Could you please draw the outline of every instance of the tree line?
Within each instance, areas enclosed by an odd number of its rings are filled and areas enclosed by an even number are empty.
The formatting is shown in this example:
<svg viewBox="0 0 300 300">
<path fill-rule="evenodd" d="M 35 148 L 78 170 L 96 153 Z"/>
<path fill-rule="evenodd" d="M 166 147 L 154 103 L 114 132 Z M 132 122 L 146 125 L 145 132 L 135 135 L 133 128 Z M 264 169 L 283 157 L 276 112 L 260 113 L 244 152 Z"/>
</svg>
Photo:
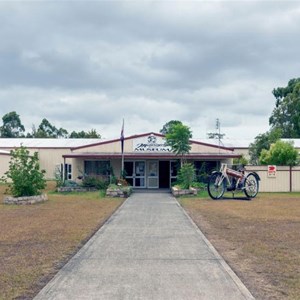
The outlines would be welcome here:
<svg viewBox="0 0 300 300">
<path fill-rule="evenodd" d="M 41 122 L 37 128 L 34 124 L 32 127 L 32 131 L 25 134 L 25 128 L 22 123 L 19 115 L 14 111 L 5 114 L 2 118 L 3 124 L 0 128 L 0 137 L 3 138 L 101 138 L 101 136 L 94 128 L 89 131 L 73 131 L 69 134 L 67 130 L 63 128 L 58 128 L 52 124 L 45 118 Z"/>
</svg>

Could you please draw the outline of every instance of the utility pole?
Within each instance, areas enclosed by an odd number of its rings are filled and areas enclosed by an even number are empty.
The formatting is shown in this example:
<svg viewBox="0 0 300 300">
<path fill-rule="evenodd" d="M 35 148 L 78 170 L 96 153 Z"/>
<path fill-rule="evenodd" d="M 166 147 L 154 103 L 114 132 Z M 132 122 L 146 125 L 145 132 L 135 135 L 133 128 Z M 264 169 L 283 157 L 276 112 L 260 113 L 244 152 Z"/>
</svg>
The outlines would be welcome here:
<svg viewBox="0 0 300 300">
<path fill-rule="evenodd" d="M 220 153 L 220 147 L 221 141 L 220 126 L 220 121 L 218 117 L 216 120 L 216 130 L 218 130 L 218 139 L 219 151 L 219 155 Z"/>
</svg>

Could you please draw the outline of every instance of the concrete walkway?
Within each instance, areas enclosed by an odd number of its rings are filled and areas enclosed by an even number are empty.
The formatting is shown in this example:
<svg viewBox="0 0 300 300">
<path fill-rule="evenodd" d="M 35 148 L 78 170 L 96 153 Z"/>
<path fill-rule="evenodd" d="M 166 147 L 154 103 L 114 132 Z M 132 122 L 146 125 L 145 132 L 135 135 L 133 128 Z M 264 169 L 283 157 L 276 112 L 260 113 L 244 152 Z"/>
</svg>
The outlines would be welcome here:
<svg viewBox="0 0 300 300">
<path fill-rule="evenodd" d="M 191 299 L 254 299 L 245 287 L 171 195 L 164 193 L 137 193 L 132 195 L 98 232 L 88 242 L 58 273 L 37 296 L 35 300 L 46 299 L 66 299 L 70 300 L 79 299 L 126 299 L 130 300 L 139 299 L 167 300 L 182 299 L 186 300 Z"/>
</svg>

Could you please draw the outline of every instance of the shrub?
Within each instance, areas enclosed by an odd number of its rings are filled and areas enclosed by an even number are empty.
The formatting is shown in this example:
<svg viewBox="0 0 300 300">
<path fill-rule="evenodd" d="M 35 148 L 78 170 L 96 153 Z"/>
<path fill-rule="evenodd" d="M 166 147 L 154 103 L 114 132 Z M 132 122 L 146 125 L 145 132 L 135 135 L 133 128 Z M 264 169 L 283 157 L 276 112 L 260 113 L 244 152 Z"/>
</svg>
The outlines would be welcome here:
<svg viewBox="0 0 300 300">
<path fill-rule="evenodd" d="M 56 185 L 56 187 L 62 187 L 64 184 L 63 175 L 61 170 L 60 167 L 56 167 L 55 172 L 54 170 L 54 174 Z"/>
<path fill-rule="evenodd" d="M 113 175 L 111 175 L 110 178 L 110 183 L 113 184 L 117 184 L 117 178 Z"/>
<path fill-rule="evenodd" d="M 206 189 L 206 184 L 202 182 L 192 182 L 191 185 L 191 187 L 201 190 L 202 190 Z"/>
<path fill-rule="evenodd" d="M 106 189 L 108 187 L 109 183 L 107 179 L 105 178 L 96 177 L 92 176 L 85 176 L 82 181 L 82 185 L 85 187 L 93 187 L 100 190 L 102 189 Z"/>
<path fill-rule="evenodd" d="M 63 185 L 66 187 L 78 187 L 79 185 L 74 181 L 70 180 L 66 180 Z"/>
<path fill-rule="evenodd" d="M 9 190 L 14 197 L 31 196 L 37 195 L 41 194 L 41 190 L 46 187 L 46 181 L 44 177 L 45 170 L 40 170 L 39 160 L 37 151 L 31 156 L 25 146 L 21 146 L 20 148 L 10 152 L 12 156 L 9 165 L 9 169 L 1 180 L 9 184 Z"/>
<path fill-rule="evenodd" d="M 185 189 L 189 189 L 191 185 L 191 184 L 194 180 L 195 176 L 195 169 L 193 165 L 194 164 L 186 163 L 180 168 L 178 175 L 178 180 L 181 186 Z"/>
</svg>

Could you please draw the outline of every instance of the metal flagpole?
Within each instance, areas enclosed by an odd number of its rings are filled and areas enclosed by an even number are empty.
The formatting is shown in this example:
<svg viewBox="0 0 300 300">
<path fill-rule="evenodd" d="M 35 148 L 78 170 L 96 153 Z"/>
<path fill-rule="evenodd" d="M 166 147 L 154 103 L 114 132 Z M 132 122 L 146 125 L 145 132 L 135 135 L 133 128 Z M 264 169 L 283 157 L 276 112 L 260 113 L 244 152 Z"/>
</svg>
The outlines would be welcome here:
<svg viewBox="0 0 300 300">
<path fill-rule="evenodd" d="M 121 132 L 121 138 L 120 136 L 121 144 L 121 156 L 122 160 L 121 165 L 121 177 L 123 177 L 124 173 L 124 117 L 123 120 Z"/>
</svg>

